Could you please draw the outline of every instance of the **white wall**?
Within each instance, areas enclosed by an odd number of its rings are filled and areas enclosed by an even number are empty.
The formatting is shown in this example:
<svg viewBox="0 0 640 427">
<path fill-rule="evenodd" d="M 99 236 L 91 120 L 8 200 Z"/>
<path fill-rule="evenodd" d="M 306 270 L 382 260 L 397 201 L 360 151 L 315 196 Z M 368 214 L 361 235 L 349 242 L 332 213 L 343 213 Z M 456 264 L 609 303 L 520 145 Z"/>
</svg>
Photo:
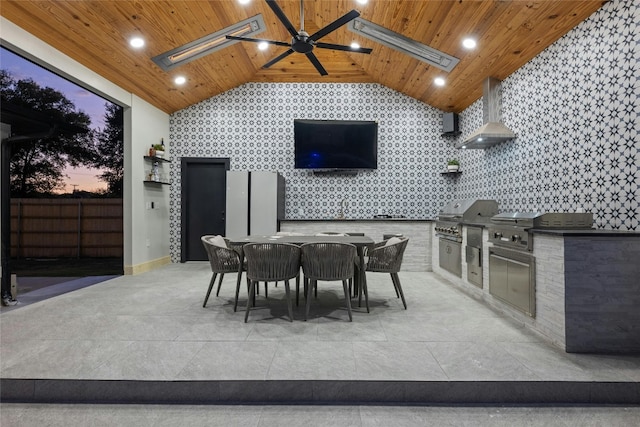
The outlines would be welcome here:
<svg viewBox="0 0 640 427">
<path fill-rule="evenodd" d="M 126 273 L 143 271 L 160 260 L 168 260 L 168 188 L 160 192 L 153 188 L 147 188 L 142 183 L 146 167 L 143 157 L 151 143 L 158 143 L 161 137 L 168 141 L 169 116 L 163 112 L 97 74 L 4 18 L 0 16 L 0 41 L 3 45 L 54 72 L 125 108 L 125 129 L 124 133 L 125 169 L 123 202 L 124 214 L 124 268 Z M 144 209 L 147 201 L 157 202 L 158 208 L 151 212 Z"/>
<path fill-rule="evenodd" d="M 131 192 L 132 209 L 130 210 L 131 216 L 131 226 L 130 235 L 132 239 L 131 246 L 132 252 L 130 265 L 135 268 L 149 261 L 158 260 L 169 255 L 169 187 L 164 185 L 143 185 L 145 175 L 151 167 L 151 163 L 143 159 L 152 144 L 160 143 L 162 137 L 168 142 L 169 130 L 169 124 L 168 115 L 133 95 L 131 112 L 132 132 L 132 141 L 135 141 L 128 153 L 125 147 L 125 168 L 132 172 L 125 179 L 124 188 Z M 159 166 L 168 176 L 169 164 Z M 170 151 L 168 147 L 164 158 L 170 158 Z M 153 202 L 154 209 L 147 208 Z"/>
</svg>

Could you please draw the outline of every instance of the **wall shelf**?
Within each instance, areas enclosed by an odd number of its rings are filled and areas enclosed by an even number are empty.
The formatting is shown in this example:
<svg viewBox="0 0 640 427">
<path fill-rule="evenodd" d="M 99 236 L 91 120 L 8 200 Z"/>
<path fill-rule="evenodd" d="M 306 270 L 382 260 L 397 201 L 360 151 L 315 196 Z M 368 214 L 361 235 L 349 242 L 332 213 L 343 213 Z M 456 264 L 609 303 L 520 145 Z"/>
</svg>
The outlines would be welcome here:
<svg viewBox="0 0 640 427">
<path fill-rule="evenodd" d="M 154 176 L 158 178 L 160 177 L 159 168 L 162 163 L 169 163 L 172 161 L 161 157 L 144 155 L 146 156 L 143 156 L 145 160 L 151 162 L 153 166 L 152 167 L 151 172 L 146 177 L 151 178 Z M 146 185 L 153 185 L 157 186 L 162 185 L 171 185 L 170 182 L 164 181 L 157 179 L 145 179 L 143 182 Z"/>
<path fill-rule="evenodd" d="M 164 162 L 169 163 L 172 161 L 161 157 L 151 156 L 146 155 L 145 154 L 144 159 L 154 162 Z"/>
<path fill-rule="evenodd" d="M 445 171 L 441 172 L 441 175 L 456 176 L 462 174 L 462 171 Z"/>
<path fill-rule="evenodd" d="M 143 183 L 146 184 L 164 185 L 170 185 L 170 183 L 168 182 L 160 181 L 148 180 L 144 180 Z"/>
</svg>

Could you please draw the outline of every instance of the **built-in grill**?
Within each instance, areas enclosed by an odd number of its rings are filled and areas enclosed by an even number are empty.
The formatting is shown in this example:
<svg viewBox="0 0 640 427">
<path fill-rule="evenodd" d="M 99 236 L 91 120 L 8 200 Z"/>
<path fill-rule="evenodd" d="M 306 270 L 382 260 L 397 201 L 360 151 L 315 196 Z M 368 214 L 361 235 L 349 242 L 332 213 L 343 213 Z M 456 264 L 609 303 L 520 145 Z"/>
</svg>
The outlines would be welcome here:
<svg viewBox="0 0 640 427">
<path fill-rule="evenodd" d="M 496 245 L 513 249 L 533 251 L 533 237 L 530 231 L 532 229 L 590 229 L 593 225 L 593 213 L 553 213 L 531 212 L 509 212 L 495 215 L 491 219 L 491 224 L 488 229 L 489 233 L 489 242 L 494 243 Z"/>
<path fill-rule="evenodd" d="M 463 200 L 455 200 L 446 205 L 440 212 L 435 226 L 435 230 L 440 238 L 446 239 L 458 242 L 462 242 L 462 223 L 481 224 L 489 223 L 490 219 L 498 213 L 498 203 L 493 200 L 485 200 L 465 199 Z"/>
<path fill-rule="evenodd" d="M 491 218 L 491 224 L 488 228 L 488 241 L 494 245 L 489 248 L 489 290 L 492 295 L 534 318 L 535 316 L 535 258 L 532 253 L 533 249 L 533 238 L 532 229 L 587 229 L 592 228 L 593 220 L 593 213 L 553 213 L 531 212 L 510 212 L 496 215 Z"/>
<path fill-rule="evenodd" d="M 457 200 L 448 204 L 440 211 L 438 219 L 435 226 L 435 230 L 439 238 L 439 266 L 453 274 L 461 277 L 462 273 L 462 224 L 486 224 L 498 211 L 498 205 L 496 201 L 492 200 L 484 200 L 466 199 L 464 200 Z"/>
</svg>

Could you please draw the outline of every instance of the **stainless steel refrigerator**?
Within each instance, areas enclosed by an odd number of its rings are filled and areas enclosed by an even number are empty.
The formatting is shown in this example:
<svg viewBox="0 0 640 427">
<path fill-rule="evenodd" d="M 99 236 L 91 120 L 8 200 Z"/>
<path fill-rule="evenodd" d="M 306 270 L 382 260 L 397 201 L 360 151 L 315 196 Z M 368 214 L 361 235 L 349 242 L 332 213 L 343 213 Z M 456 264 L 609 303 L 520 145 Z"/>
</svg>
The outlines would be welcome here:
<svg viewBox="0 0 640 427">
<path fill-rule="evenodd" d="M 279 231 L 279 221 L 284 219 L 285 185 L 284 177 L 277 172 L 253 171 L 227 171 L 226 206 L 226 235 L 230 237 L 237 237 L 247 235 L 271 235 Z"/>
</svg>

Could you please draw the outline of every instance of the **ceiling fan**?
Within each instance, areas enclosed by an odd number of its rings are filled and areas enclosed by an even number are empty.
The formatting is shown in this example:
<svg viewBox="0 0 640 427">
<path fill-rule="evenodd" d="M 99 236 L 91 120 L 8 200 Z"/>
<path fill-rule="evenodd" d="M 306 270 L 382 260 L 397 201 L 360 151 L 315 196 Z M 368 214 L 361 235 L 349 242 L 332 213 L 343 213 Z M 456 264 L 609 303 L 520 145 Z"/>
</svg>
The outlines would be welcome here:
<svg viewBox="0 0 640 427">
<path fill-rule="evenodd" d="M 320 42 L 318 40 L 359 16 L 359 11 L 353 10 L 311 35 L 304 31 L 304 13 L 303 0 L 300 0 L 301 29 L 297 32 L 275 0 L 265 0 L 269 6 L 273 11 L 292 36 L 291 43 L 282 42 L 270 40 L 241 37 L 227 35 L 226 39 L 255 42 L 257 43 L 264 42 L 275 45 L 290 47 L 287 51 L 266 63 L 262 68 L 268 68 L 283 59 L 295 52 L 305 54 L 309 60 L 321 75 L 328 75 L 327 71 L 323 67 L 313 52 L 313 48 L 320 48 L 370 54 L 372 49 L 333 44 Z"/>
</svg>

